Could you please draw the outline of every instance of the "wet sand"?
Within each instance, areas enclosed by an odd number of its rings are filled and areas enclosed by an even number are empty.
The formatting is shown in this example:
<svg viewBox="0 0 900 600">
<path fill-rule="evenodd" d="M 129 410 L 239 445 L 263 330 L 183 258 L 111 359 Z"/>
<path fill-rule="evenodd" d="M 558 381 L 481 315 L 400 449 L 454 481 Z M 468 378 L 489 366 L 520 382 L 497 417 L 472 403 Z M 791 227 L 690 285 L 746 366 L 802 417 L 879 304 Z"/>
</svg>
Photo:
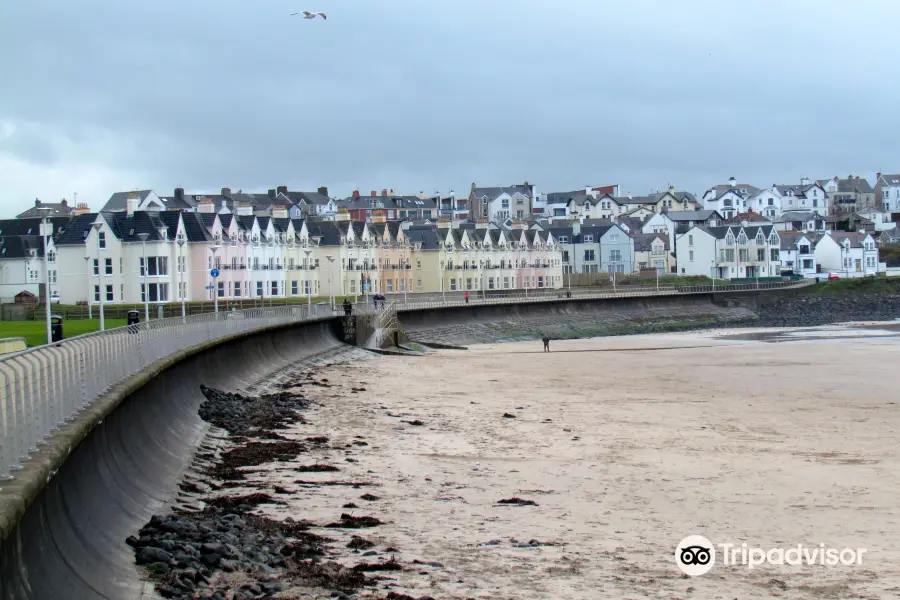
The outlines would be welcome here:
<svg viewBox="0 0 900 600">
<path fill-rule="evenodd" d="M 304 389 L 309 398 L 324 403 L 314 411 L 315 433 L 326 435 L 355 462 L 339 462 L 341 473 L 303 473 L 304 480 L 368 481 L 376 485 L 362 489 L 343 486 L 300 487 L 285 507 L 271 507 L 270 514 L 329 523 L 349 501 L 360 507 L 346 512 L 377 517 L 388 524 L 360 531 L 328 531 L 337 536 L 361 535 L 376 542 L 377 557 L 346 554 L 339 559 L 348 564 L 396 557 L 408 570 L 382 573 L 381 592 L 360 595 L 380 599 L 390 590 L 415 597 L 516 599 L 677 598 L 880 598 L 900 596 L 900 528 L 896 495 L 900 488 L 899 340 L 869 327 L 870 337 L 776 343 L 729 338 L 730 332 L 671 334 L 551 342 L 551 353 L 541 352 L 541 341 L 473 346 L 467 351 L 437 351 L 422 357 L 377 356 L 329 368 L 327 376 L 340 387 Z M 690 534 L 704 535 L 715 543 L 744 543 L 763 548 L 808 545 L 867 549 L 862 566 L 763 566 L 755 568 L 717 566 L 703 577 L 687 578 L 675 567 L 675 544 Z M 504 506 L 496 501 L 513 497 L 532 500 L 533 506 Z M 832 335 L 841 328 L 818 328 L 811 333 Z M 380 497 L 374 502 L 359 499 L 365 492 Z M 361 436 L 368 446 L 352 445 Z"/>
</svg>

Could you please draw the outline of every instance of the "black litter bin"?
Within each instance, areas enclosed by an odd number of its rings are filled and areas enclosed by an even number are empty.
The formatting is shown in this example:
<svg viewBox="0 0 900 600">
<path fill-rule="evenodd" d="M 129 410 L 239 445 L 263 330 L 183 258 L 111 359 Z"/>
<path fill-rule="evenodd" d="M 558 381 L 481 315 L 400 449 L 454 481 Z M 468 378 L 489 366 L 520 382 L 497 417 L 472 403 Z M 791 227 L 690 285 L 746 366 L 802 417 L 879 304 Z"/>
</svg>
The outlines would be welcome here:
<svg viewBox="0 0 900 600">
<path fill-rule="evenodd" d="M 51 315 L 51 336 L 52 342 L 61 342 L 64 338 L 63 321 L 63 317 L 59 315 Z"/>
<path fill-rule="evenodd" d="M 140 320 L 140 314 L 138 310 L 128 310 L 127 313 L 127 322 L 129 333 L 138 333 Z"/>
</svg>

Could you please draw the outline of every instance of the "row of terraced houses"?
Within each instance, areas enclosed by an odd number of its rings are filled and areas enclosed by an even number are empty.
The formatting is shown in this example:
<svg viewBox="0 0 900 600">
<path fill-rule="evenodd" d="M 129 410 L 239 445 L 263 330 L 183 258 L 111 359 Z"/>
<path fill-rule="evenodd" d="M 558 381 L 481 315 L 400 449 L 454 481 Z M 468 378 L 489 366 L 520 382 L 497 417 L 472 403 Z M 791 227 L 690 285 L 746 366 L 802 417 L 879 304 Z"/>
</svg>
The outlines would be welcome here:
<svg viewBox="0 0 900 600">
<path fill-rule="evenodd" d="M 533 184 L 490 187 L 472 186 L 467 195 L 447 193 L 405 195 L 386 189 L 334 199 L 323 186 L 314 192 L 289 191 L 285 185 L 254 194 L 223 188 L 216 194 L 187 194 L 179 187 L 169 196 L 146 190 L 114 193 L 99 212 L 90 212 L 85 204 L 39 202 L 13 220 L 0 221 L 0 299 L 7 301 L 20 294 L 42 295 L 44 276 L 44 244 L 38 221 L 48 217 L 53 226 L 47 257 L 50 291 L 61 302 L 159 303 L 186 300 L 312 297 L 374 294 L 447 293 L 556 289 L 572 284 L 572 274 L 608 274 L 611 278 L 640 272 L 738 279 L 792 275 L 814 277 L 833 271 L 847 277 L 875 275 L 886 270 L 878 257 L 878 245 L 900 239 L 895 225 L 900 219 L 900 176 L 879 174 L 875 188 L 854 176 L 761 188 L 731 181 L 708 189 L 700 198 L 672 187 L 643 196 L 620 192 L 618 186 L 588 186 L 567 192 L 540 193 Z"/>
</svg>

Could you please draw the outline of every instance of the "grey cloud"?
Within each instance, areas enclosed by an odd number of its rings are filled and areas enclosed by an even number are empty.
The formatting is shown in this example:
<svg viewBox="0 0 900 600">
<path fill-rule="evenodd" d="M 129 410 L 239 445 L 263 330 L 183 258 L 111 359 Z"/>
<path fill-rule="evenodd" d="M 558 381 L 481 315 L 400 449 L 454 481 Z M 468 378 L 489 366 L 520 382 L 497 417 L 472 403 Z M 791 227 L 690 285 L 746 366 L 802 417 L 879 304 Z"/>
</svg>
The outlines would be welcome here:
<svg viewBox="0 0 900 600">
<path fill-rule="evenodd" d="M 849 2 L 804 0 L 743 3 L 643 0 L 628 2 L 505 0 L 438 3 L 403 0 L 352 3 L 323 0 L 125 3 L 117 0 L 8 2 L 0 19 L 0 78 L 0 118 L 35 122 L 83 144 L 94 127 L 129 145 L 128 151 L 101 157 L 107 167 L 148 173 L 147 187 L 260 189 L 280 183 L 307 187 L 324 184 L 341 193 L 389 186 L 404 191 L 466 189 L 472 180 L 493 185 L 528 179 L 545 191 L 616 182 L 638 194 L 670 183 L 697 192 L 732 175 L 758 184 L 898 167 L 900 158 L 890 134 L 900 123 L 895 107 L 900 84 L 876 74 L 895 70 L 892 25 L 900 16 L 900 4 L 870 2 L 866 11 L 854 10 Z M 33 161 L 66 160 L 39 147 L 39 140 L 11 140 L 0 150 Z M 304 21 L 286 14 L 307 8 L 328 12 L 328 21 Z"/>
</svg>

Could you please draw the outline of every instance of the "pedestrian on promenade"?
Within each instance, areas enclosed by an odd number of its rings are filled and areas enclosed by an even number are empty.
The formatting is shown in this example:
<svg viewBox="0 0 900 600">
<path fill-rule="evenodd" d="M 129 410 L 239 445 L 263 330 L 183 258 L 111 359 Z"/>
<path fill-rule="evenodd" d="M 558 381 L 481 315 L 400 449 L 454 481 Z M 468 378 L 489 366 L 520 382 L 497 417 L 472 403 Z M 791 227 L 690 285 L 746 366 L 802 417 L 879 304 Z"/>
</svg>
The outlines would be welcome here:
<svg viewBox="0 0 900 600">
<path fill-rule="evenodd" d="M 346 316 L 351 316 L 352 312 L 352 305 L 347 297 L 344 301 L 343 306 L 345 313 Z"/>
<path fill-rule="evenodd" d="M 470 296 L 469 291 L 465 291 L 464 295 L 465 303 L 468 304 L 469 302 Z"/>
<path fill-rule="evenodd" d="M 542 338 L 543 345 L 544 349 L 544 352 L 548 352 L 550 351 L 549 346 L 550 339 L 548 335 L 545 334 Z"/>
</svg>

